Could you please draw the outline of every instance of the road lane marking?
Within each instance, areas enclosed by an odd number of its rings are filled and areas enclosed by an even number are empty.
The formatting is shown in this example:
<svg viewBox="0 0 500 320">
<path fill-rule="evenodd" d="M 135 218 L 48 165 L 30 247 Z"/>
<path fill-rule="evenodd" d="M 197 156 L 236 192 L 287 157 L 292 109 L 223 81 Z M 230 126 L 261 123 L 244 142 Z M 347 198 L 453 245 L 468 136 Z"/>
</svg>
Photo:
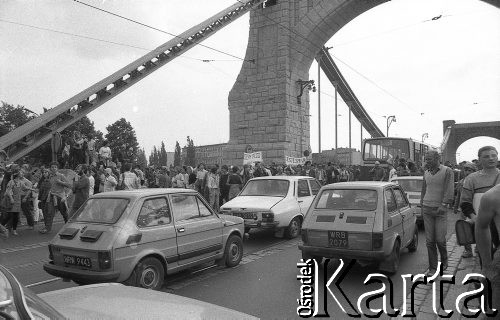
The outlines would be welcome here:
<svg viewBox="0 0 500 320">
<path fill-rule="evenodd" d="M 15 265 L 13 266 L 7 267 L 8 270 L 12 270 L 22 268 L 26 268 L 43 264 L 49 262 L 49 260 L 48 259 L 44 259 L 42 260 L 36 261 L 23 264 L 19 265 Z"/>
<path fill-rule="evenodd" d="M 29 288 L 32 287 L 45 284 L 54 282 L 62 279 L 60 278 L 54 278 L 50 279 L 34 283 L 26 285 L 25 287 Z"/>
<path fill-rule="evenodd" d="M 4 254 L 11 253 L 28 250 L 35 249 L 47 246 L 49 242 L 47 240 L 46 242 L 42 242 L 33 244 L 23 245 L 25 246 L 20 246 L 9 248 L 2 249 L 1 248 L 0 253 Z"/>
</svg>

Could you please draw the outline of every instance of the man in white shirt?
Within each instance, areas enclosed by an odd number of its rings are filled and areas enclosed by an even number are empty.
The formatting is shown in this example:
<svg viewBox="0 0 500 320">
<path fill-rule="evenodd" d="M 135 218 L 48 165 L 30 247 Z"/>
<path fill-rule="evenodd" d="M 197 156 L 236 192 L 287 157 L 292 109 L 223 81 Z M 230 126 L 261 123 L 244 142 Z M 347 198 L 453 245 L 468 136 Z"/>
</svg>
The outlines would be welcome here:
<svg viewBox="0 0 500 320">
<path fill-rule="evenodd" d="M 104 177 L 105 175 L 104 181 L 104 185 L 103 192 L 106 192 L 115 191 L 115 188 L 117 184 L 117 182 L 113 175 L 112 174 L 112 169 L 110 168 L 106 168 L 104 171 Z"/>
<path fill-rule="evenodd" d="M 99 158 L 102 163 L 107 167 L 111 158 L 111 150 L 108 145 L 108 141 L 106 139 L 103 143 L 103 145 L 99 150 Z"/>
<path fill-rule="evenodd" d="M 93 170 L 91 169 L 89 169 L 87 174 L 89 181 L 89 196 L 92 196 L 94 193 L 95 179 L 93 175 Z"/>
<path fill-rule="evenodd" d="M 392 163 L 388 163 L 389 173 L 389 177 L 388 181 L 390 182 L 391 181 L 395 178 L 397 178 L 397 172 Z"/>
</svg>

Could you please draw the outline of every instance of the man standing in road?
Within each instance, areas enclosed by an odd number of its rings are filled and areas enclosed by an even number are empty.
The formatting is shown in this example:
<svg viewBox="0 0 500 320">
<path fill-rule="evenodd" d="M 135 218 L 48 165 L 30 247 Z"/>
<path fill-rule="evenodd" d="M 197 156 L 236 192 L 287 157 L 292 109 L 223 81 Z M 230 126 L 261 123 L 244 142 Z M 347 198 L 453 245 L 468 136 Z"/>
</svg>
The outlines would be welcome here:
<svg viewBox="0 0 500 320">
<path fill-rule="evenodd" d="M 470 174 L 476 171 L 476 167 L 475 166 L 472 162 L 466 162 L 463 165 L 464 178 L 460 180 L 457 184 L 456 191 L 456 196 L 454 202 L 453 209 L 454 207 L 454 213 L 457 214 L 461 195 L 465 178 L 466 177 Z M 472 248 L 470 244 L 466 244 L 465 246 L 464 244 L 464 251 L 462 255 L 462 258 L 469 258 L 473 257 Z M 461 212 L 461 219 L 464 220 L 467 218 L 464 214 L 465 213 Z"/>
<path fill-rule="evenodd" d="M 497 167 L 498 159 L 498 153 L 495 147 L 489 146 L 484 146 L 478 150 L 478 155 L 480 170 L 469 175 L 465 178 L 460 199 L 460 207 L 465 216 L 475 220 L 481 198 L 484 194 L 487 191 L 496 185 L 500 184 L 500 171 Z M 491 234 L 492 244 L 497 247 L 500 245 L 497 229 L 492 222 L 491 228 Z M 482 259 L 481 254 L 480 255 L 480 259 Z M 479 246 L 476 247 L 480 250 Z"/>
<path fill-rule="evenodd" d="M 374 168 L 371 169 L 369 173 L 373 175 L 373 181 L 384 181 L 386 176 L 385 171 L 381 166 L 380 168 L 380 163 L 379 161 L 375 161 Z"/>
<path fill-rule="evenodd" d="M 436 245 L 439 252 L 443 269 L 446 269 L 448 265 L 448 259 L 446 245 L 447 221 L 446 215 L 448 206 L 453 202 L 454 192 L 454 187 L 453 170 L 440 164 L 438 151 L 430 150 L 425 154 L 425 158 L 427 169 L 424 173 L 421 197 L 422 214 L 424 223 L 429 264 L 428 275 L 431 276 L 437 271 L 438 261 L 438 255 Z"/>
<path fill-rule="evenodd" d="M 110 168 L 106 168 L 105 170 L 104 168 L 103 188 L 103 192 L 108 192 L 115 191 L 115 189 L 118 183 L 116 179 L 112 174 L 112 169 Z"/>
<path fill-rule="evenodd" d="M 492 297 L 491 301 L 493 302 L 492 308 L 496 309 L 500 311 L 500 250 L 497 250 L 494 254 L 489 250 L 492 246 L 492 240 L 490 230 L 492 223 L 498 233 L 500 233 L 500 185 L 496 185 L 496 186 L 487 191 L 481 199 L 478 215 L 475 225 L 476 242 L 479 249 L 479 253 L 482 258 L 482 274 L 488 278 L 492 283 Z"/>
<path fill-rule="evenodd" d="M 66 188 L 71 188 L 72 184 L 68 182 L 66 178 L 62 173 L 58 172 L 58 162 L 52 162 L 50 166 L 50 171 L 49 178 L 51 183 L 51 187 L 48 198 L 47 203 L 47 217 L 44 216 L 45 229 L 39 231 L 43 234 L 50 232 L 52 227 L 53 219 L 57 208 L 63 217 L 65 224 L 68 220 L 66 197 Z"/>
<path fill-rule="evenodd" d="M 74 177 L 73 188 L 74 200 L 72 205 L 72 209 L 71 216 L 73 216 L 83 203 L 88 199 L 89 195 L 89 189 L 90 185 L 88 175 L 87 177 L 88 171 L 88 167 L 85 165 L 78 165 L 77 170 L 78 175 Z"/>
</svg>

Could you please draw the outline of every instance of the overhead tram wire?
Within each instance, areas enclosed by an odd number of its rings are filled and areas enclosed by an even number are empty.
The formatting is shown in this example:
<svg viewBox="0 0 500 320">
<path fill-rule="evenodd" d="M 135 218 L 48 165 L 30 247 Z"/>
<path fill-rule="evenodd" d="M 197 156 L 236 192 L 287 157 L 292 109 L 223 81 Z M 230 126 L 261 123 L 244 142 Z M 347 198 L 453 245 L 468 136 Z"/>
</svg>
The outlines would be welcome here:
<svg viewBox="0 0 500 320">
<path fill-rule="evenodd" d="M 0 19 L 0 22 L 2 22 L 20 26 L 36 29 L 38 30 L 51 32 L 90 40 L 111 44 L 121 46 L 128 47 L 145 51 L 151 51 L 155 49 L 151 48 L 147 48 L 129 44 L 107 40 L 97 38 L 78 34 L 71 33 L 63 31 L 42 27 L 32 25 L 23 23 Z M 223 61 L 221 62 L 234 61 L 242 61 L 239 59 L 204 59 L 181 55 L 180 58 L 195 60 L 203 62 L 216 62 Z"/>
<path fill-rule="evenodd" d="M 71 0 L 74 2 L 78 3 L 96 10 L 100 11 L 125 20 L 142 26 L 157 31 L 161 32 L 182 40 L 188 40 L 180 36 L 158 28 L 149 25 L 123 16 L 109 11 L 92 5 L 86 3 L 78 0 Z M 194 40 L 190 40 L 194 43 L 198 45 L 217 52 L 243 61 L 254 63 L 254 60 L 247 60 L 243 58 L 239 57 L 227 52 L 205 45 L 198 42 Z"/>
<path fill-rule="evenodd" d="M 390 96 L 402 104 L 411 111 L 418 114 L 418 109 L 405 102 L 391 93 L 390 92 L 374 82 L 374 81 L 365 76 L 354 68 L 349 65 L 332 54 L 332 58 L 333 57 L 343 64 L 349 68 L 382 91 Z M 274 19 L 263 13 L 262 15 L 269 20 L 273 22 L 286 29 L 295 35 L 298 36 L 308 42 L 311 46 L 319 51 L 320 51 L 324 48 L 319 47 L 310 40 L 286 26 L 282 24 Z M 243 3 L 239 0 L 236 1 Z"/>
</svg>

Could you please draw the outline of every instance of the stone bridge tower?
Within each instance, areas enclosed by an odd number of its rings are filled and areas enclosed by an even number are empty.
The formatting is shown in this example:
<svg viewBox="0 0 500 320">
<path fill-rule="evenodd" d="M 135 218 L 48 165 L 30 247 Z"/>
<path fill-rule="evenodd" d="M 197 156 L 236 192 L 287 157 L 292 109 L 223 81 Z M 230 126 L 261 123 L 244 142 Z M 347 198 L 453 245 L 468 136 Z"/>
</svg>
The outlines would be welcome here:
<svg viewBox="0 0 500 320">
<path fill-rule="evenodd" d="M 251 144 L 253 151 L 262 151 L 265 162 L 275 161 L 280 163 L 284 162 L 284 156 L 301 157 L 304 150 L 309 149 L 310 143 L 309 106 L 309 93 L 306 89 L 298 104 L 297 97 L 300 93 L 300 86 L 297 80 L 309 80 L 308 72 L 314 58 L 328 40 L 339 30 L 350 21 L 366 11 L 390 0 L 267 0 L 264 6 L 251 11 L 250 18 L 249 40 L 244 63 L 228 98 L 230 117 L 230 139 L 224 154 L 224 163 L 241 165 L 245 148 Z M 482 0 L 494 6 L 500 7 L 499 0 Z"/>
<path fill-rule="evenodd" d="M 347 23 L 362 13 L 388 0 L 277 0 L 267 2 L 265 6 L 252 11 L 250 17 L 249 40 L 244 63 L 235 84 L 229 94 L 230 128 L 230 139 L 224 155 L 225 163 L 241 165 L 246 146 L 251 145 L 254 151 L 262 151 L 265 163 L 273 161 L 283 164 L 285 156 L 301 157 L 304 151 L 310 149 L 309 100 L 309 91 L 306 89 L 298 102 L 301 87 L 297 80 L 309 80 L 309 69 L 316 55 L 330 38 Z"/>
<path fill-rule="evenodd" d="M 485 136 L 495 138 L 500 140 L 500 121 L 471 123 L 464 123 L 458 124 L 453 120 L 443 121 L 443 131 L 444 139 L 442 147 L 442 157 L 443 163 L 446 161 L 450 161 L 451 163 L 456 164 L 456 152 L 459 146 L 466 141 L 474 137 Z M 482 146 L 478 146 L 479 149 Z"/>
</svg>

